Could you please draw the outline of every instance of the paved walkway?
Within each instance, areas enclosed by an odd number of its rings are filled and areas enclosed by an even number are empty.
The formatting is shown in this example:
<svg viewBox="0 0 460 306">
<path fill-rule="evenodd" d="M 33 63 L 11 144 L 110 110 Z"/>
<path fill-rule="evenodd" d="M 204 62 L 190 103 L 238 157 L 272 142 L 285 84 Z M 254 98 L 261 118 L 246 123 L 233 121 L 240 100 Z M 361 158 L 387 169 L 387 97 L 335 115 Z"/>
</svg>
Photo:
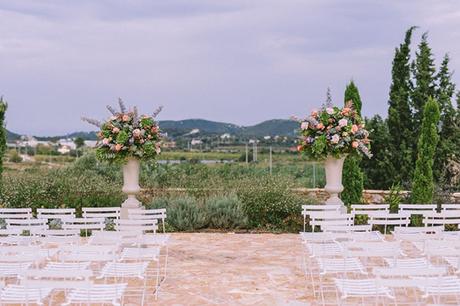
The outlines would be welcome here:
<svg viewBox="0 0 460 306">
<path fill-rule="evenodd" d="M 307 292 L 301 262 L 302 261 L 300 239 L 298 234 L 241 234 L 197 233 L 172 234 L 170 250 L 168 277 L 163 284 L 157 303 L 161 305 L 308 305 L 312 300 L 312 295 Z"/>
</svg>

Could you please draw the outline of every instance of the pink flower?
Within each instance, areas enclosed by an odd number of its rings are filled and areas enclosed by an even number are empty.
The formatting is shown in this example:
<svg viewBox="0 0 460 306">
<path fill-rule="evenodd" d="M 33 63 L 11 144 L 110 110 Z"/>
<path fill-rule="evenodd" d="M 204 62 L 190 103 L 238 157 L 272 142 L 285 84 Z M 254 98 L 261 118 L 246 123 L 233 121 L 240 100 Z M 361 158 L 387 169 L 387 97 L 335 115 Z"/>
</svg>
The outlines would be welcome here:
<svg viewBox="0 0 460 306">
<path fill-rule="evenodd" d="M 350 108 L 346 107 L 344 107 L 341 112 L 342 115 L 346 115 L 350 113 L 349 112 L 352 110 Z"/>
<path fill-rule="evenodd" d="M 108 140 L 110 139 L 104 138 L 102 141 L 102 142 L 104 145 L 108 145 L 110 141 Z"/>
<path fill-rule="evenodd" d="M 298 145 L 297 147 L 297 151 L 300 151 L 298 152 L 302 151 L 302 145 Z"/>
<path fill-rule="evenodd" d="M 316 126 L 318 130 L 319 128 L 320 130 L 324 129 L 324 125 L 321 123 L 320 123 Z"/>
<path fill-rule="evenodd" d="M 359 129 L 359 127 L 357 125 L 353 124 L 351 130 L 351 131 L 353 134 L 357 132 Z"/>
<path fill-rule="evenodd" d="M 352 147 L 355 148 L 356 148 L 360 145 L 359 144 L 357 141 L 353 141 L 352 143 Z"/>
<path fill-rule="evenodd" d="M 332 136 L 331 139 L 331 143 L 336 144 L 339 142 L 340 138 L 341 137 L 337 134 L 336 134 Z"/>
<path fill-rule="evenodd" d="M 115 127 L 112 129 L 113 134 L 114 133 L 115 134 L 119 132 L 121 130 L 119 128 Z"/>
<path fill-rule="evenodd" d="M 305 122 L 305 121 L 301 123 L 301 129 L 303 130 L 307 130 L 308 128 L 308 124 L 309 126 L 308 122 Z"/>
<path fill-rule="evenodd" d="M 344 127 L 347 126 L 348 122 L 348 120 L 343 118 L 344 119 L 340 119 L 338 123 L 340 127 Z"/>
<path fill-rule="evenodd" d="M 334 113 L 334 109 L 331 107 L 330 107 L 326 108 L 326 110 L 327 114 L 332 115 Z"/>
<path fill-rule="evenodd" d="M 130 118 L 128 114 L 127 116 L 126 114 L 122 116 L 122 120 L 126 122 L 129 121 Z"/>
<path fill-rule="evenodd" d="M 115 151 L 117 151 L 117 152 L 121 150 L 123 147 L 123 145 L 121 144 L 116 144 L 115 147 Z"/>
<path fill-rule="evenodd" d="M 141 136 L 141 132 L 140 129 L 134 129 L 133 131 L 133 135 L 135 138 L 139 138 Z"/>
<path fill-rule="evenodd" d="M 313 117 L 317 117 L 318 116 L 318 112 L 315 108 L 313 111 L 312 109 L 311 116 Z"/>
<path fill-rule="evenodd" d="M 158 131 L 158 127 L 156 126 L 152 126 L 151 131 L 153 133 L 157 133 Z"/>
</svg>

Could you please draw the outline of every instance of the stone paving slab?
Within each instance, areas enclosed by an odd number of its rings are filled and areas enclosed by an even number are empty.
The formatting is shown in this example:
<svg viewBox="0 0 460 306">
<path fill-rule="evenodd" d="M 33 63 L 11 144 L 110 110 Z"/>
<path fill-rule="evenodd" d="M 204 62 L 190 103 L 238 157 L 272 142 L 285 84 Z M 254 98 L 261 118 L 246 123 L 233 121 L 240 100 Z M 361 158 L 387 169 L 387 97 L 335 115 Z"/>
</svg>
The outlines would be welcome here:
<svg viewBox="0 0 460 306">
<path fill-rule="evenodd" d="M 168 276 L 163 284 L 157 301 L 158 305 L 288 305 L 292 306 L 309 305 L 312 300 L 312 294 L 308 294 L 303 273 L 300 238 L 298 234 L 248 234 L 204 233 L 178 233 L 172 235 L 170 246 Z"/>
</svg>

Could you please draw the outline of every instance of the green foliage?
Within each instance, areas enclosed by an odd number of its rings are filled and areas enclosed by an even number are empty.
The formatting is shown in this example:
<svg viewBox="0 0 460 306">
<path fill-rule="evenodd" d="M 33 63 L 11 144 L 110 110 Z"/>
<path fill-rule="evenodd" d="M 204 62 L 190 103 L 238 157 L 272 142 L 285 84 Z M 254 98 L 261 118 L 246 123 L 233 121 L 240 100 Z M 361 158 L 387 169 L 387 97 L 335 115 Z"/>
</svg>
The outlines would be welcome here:
<svg viewBox="0 0 460 306">
<path fill-rule="evenodd" d="M 341 198 L 346 205 L 361 203 L 362 202 L 363 182 L 363 174 L 360 167 L 360 161 L 363 159 L 359 156 L 349 155 L 345 160 L 343 170 L 343 180 L 342 178 L 344 189 L 341 194 Z M 350 81 L 346 88 L 344 96 L 345 105 L 348 101 L 352 101 L 353 105 L 353 108 L 357 111 L 358 115 L 361 115 L 362 102 L 360 96 L 359 91 L 357 87 L 353 81 Z"/>
<path fill-rule="evenodd" d="M 456 125 L 456 112 L 452 102 L 452 99 L 455 92 L 455 84 L 451 81 L 452 74 L 449 69 L 448 65 L 450 60 L 448 55 L 446 54 L 443 60 L 439 71 L 436 77 L 438 81 L 437 95 L 437 99 L 439 103 L 440 111 L 440 137 L 436 152 L 433 170 L 434 178 L 439 184 L 447 187 L 452 185 L 453 178 L 446 170 L 450 161 L 454 159 L 460 147 L 460 125 Z"/>
<path fill-rule="evenodd" d="M 413 126 L 413 117 L 410 104 L 410 98 L 412 90 L 410 59 L 410 47 L 412 34 L 416 27 L 412 27 L 406 31 L 404 42 L 395 50 L 392 68 L 392 82 L 390 88 L 389 98 L 388 121 L 387 120 L 389 134 L 391 141 L 388 142 L 391 153 L 389 157 L 392 172 L 389 180 L 402 183 L 409 182 L 412 176 L 413 162 L 414 137 Z M 382 157 L 378 160 L 382 163 Z"/>
<path fill-rule="evenodd" d="M 248 218 L 244 211 L 243 212 L 243 207 L 241 202 L 236 195 L 230 195 L 228 196 L 217 196 L 211 197 L 206 200 L 206 211 L 209 218 L 209 222 L 208 226 L 211 228 L 220 229 L 237 229 L 246 228 L 248 223 Z"/>
<path fill-rule="evenodd" d="M 347 86 L 345 91 L 344 102 L 352 101 L 353 103 L 353 107 L 357 112 L 359 116 L 361 116 L 362 104 L 361 98 L 359 92 L 359 91 L 353 80 L 351 80 L 349 84 Z"/>
<path fill-rule="evenodd" d="M 435 97 L 436 95 L 435 73 L 436 71 L 432 52 L 427 40 L 428 34 L 424 32 L 416 54 L 416 60 L 412 63 L 413 75 L 415 82 L 414 87 L 412 92 L 411 101 L 414 112 L 414 127 L 416 140 L 420 135 L 420 127 L 421 127 L 424 114 L 424 107 L 430 97 Z"/>
<path fill-rule="evenodd" d="M 12 150 L 10 154 L 9 155 L 9 161 L 14 163 L 18 163 L 22 162 L 22 158 L 18 153 L 16 150 Z"/>
<path fill-rule="evenodd" d="M 364 186 L 368 189 L 376 189 L 387 190 L 393 183 L 393 176 L 395 172 L 391 158 L 391 152 L 389 144 L 391 144 L 387 122 L 378 115 L 376 115 L 370 119 L 366 119 L 366 126 L 370 133 L 370 139 L 372 139 L 372 149 L 373 155 L 372 159 L 361 159 L 361 167 L 364 173 Z"/>
<path fill-rule="evenodd" d="M 434 188 L 433 175 L 432 169 L 434 156 L 439 138 L 437 127 L 440 115 L 439 112 L 438 102 L 431 97 L 425 105 L 424 114 L 417 150 L 417 155 L 416 168 L 414 174 L 412 194 L 412 203 L 431 203 L 433 199 Z"/>
<path fill-rule="evenodd" d="M 360 164 L 361 156 L 356 156 L 350 155 L 345 159 L 342 178 L 344 189 L 341 195 L 341 199 L 346 205 L 357 204 L 362 202 L 363 183 L 363 174 L 360 168 Z"/>
<path fill-rule="evenodd" d="M 395 213 L 399 212 L 399 205 L 402 202 L 403 198 L 401 195 L 401 191 L 402 189 L 400 184 L 393 184 L 390 189 L 390 191 L 388 195 L 384 198 L 385 203 L 389 204 L 390 206 L 390 212 Z"/>
<path fill-rule="evenodd" d="M 205 211 L 195 198 L 187 197 L 179 197 L 177 198 L 172 198 L 168 201 L 163 203 L 167 205 L 162 207 L 167 209 L 167 223 L 173 228 L 178 231 L 192 231 L 204 228 L 207 224 L 207 217 Z"/>
<path fill-rule="evenodd" d="M 302 199 L 291 191 L 292 184 L 280 177 L 264 177 L 257 181 L 242 181 L 240 187 L 237 191 L 238 197 L 242 202 L 244 210 L 248 216 L 249 226 L 253 228 L 280 229 L 291 230 L 298 229 L 301 223 L 299 211 L 302 203 Z"/>
<path fill-rule="evenodd" d="M 3 170 L 3 159 L 7 149 L 6 143 L 7 133 L 5 127 L 5 114 L 7 110 L 7 105 L 6 101 L 3 100 L 3 97 L 0 97 L 0 185 L 1 181 Z M 1 184 L 0 186 L 1 188 L 2 186 Z"/>
</svg>

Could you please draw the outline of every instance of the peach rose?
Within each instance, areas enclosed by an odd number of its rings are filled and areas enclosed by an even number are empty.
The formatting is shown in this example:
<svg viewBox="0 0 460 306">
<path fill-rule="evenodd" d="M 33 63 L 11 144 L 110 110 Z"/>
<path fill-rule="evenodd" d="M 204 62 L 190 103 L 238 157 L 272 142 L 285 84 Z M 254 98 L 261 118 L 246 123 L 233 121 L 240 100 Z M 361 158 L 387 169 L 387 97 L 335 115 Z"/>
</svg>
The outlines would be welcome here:
<svg viewBox="0 0 460 306">
<path fill-rule="evenodd" d="M 324 129 L 324 125 L 321 123 L 320 123 L 316 126 L 318 130 L 319 128 L 320 130 Z"/>
<path fill-rule="evenodd" d="M 123 147 L 123 145 L 121 144 L 116 144 L 115 147 L 115 151 L 117 151 L 117 152 L 121 150 Z"/>
<path fill-rule="evenodd" d="M 126 122 L 129 121 L 130 117 L 127 115 L 123 115 L 122 120 Z"/>
<path fill-rule="evenodd" d="M 109 139 L 105 138 L 102 140 L 102 142 L 104 145 L 108 145 L 110 141 Z"/>
<path fill-rule="evenodd" d="M 297 147 L 297 151 L 301 151 L 302 149 L 302 145 L 298 145 Z"/>
<path fill-rule="evenodd" d="M 119 132 L 121 130 L 119 128 L 115 127 L 112 129 L 113 134 L 114 133 L 115 134 Z"/>
<path fill-rule="evenodd" d="M 359 129 L 359 127 L 357 125 L 353 124 L 351 130 L 352 133 L 356 133 Z"/>
<path fill-rule="evenodd" d="M 312 118 L 313 117 L 317 117 L 318 115 L 318 111 L 317 110 L 313 110 L 311 113 Z"/>
<path fill-rule="evenodd" d="M 139 138 L 141 136 L 141 132 L 140 129 L 134 129 L 133 131 L 133 135 L 135 138 Z"/>
<path fill-rule="evenodd" d="M 354 148 L 357 148 L 359 144 L 357 141 L 353 141 L 352 143 L 352 147 Z"/>
</svg>

